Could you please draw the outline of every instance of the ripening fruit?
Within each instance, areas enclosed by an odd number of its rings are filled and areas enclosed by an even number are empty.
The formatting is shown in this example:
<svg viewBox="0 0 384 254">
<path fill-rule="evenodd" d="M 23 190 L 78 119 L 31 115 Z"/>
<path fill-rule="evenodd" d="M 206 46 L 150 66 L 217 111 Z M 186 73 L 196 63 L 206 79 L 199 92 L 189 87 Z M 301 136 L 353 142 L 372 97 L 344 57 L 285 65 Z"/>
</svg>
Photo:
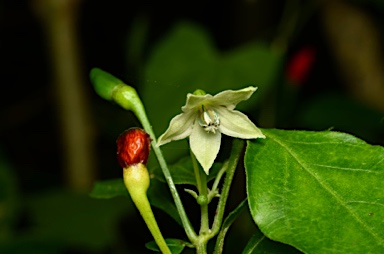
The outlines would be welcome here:
<svg viewBox="0 0 384 254">
<path fill-rule="evenodd" d="M 132 165 L 140 163 L 142 164 L 146 164 L 149 155 L 150 149 L 150 145 L 151 141 L 150 137 L 143 129 L 139 128 L 130 128 L 118 136 L 117 143 L 117 158 L 119 163 L 122 168 L 126 168 Z"/>
</svg>

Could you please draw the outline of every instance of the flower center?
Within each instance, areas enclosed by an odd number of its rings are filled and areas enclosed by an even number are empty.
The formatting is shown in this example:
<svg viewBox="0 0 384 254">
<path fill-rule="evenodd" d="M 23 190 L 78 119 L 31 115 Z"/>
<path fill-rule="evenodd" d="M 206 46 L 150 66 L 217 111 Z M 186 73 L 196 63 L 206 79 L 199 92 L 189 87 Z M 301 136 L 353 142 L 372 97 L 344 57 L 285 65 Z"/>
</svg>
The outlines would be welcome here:
<svg viewBox="0 0 384 254">
<path fill-rule="evenodd" d="M 215 134 L 220 124 L 220 120 L 218 114 L 213 110 L 203 105 L 202 106 L 200 110 L 199 124 L 207 133 L 211 132 Z"/>
</svg>

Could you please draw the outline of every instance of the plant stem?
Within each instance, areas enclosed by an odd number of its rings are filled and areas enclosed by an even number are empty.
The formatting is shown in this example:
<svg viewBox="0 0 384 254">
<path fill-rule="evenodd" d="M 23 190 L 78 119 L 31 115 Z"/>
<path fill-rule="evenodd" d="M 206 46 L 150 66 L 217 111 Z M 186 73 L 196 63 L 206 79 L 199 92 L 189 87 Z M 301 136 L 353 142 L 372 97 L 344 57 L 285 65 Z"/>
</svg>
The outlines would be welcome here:
<svg viewBox="0 0 384 254">
<path fill-rule="evenodd" d="M 217 188 L 223 175 L 226 171 L 228 167 L 228 160 L 226 160 L 223 164 L 223 165 L 216 177 L 214 182 L 212 186 L 212 188 L 209 194 L 208 195 L 208 202 L 209 202 L 215 197 Z"/>
<path fill-rule="evenodd" d="M 194 171 L 197 187 L 198 193 L 201 194 L 202 190 L 201 183 L 200 178 L 201 180 L 200 173 L 200 169 L 197 162 L 196 158 L 193 153 L 191 149 L 190 151 L 190 154 Z"/>
<path fill-rule="evenodd" d="M 140 202 L 141 209 L 139 209 L 140 213 L 142 216 L 156 243 L 163 254 L 171 254 L 171 252 L 168 247 L 162 235 L 152 211 L 150 204 L 146 195 L 145 195 L 141 201 Z M 135 205 L 139 208 L 137 204 Z"/>
<path fill-rule="evenodd" d="M 238 139 L 234 139 L 233 142 L 230 158 L 228 160 L 228 167 L 226 177 L 224 181 L 223 187 L 217 208 L 216 213 L 213 224 L 211 233 L 212 237 L 216 235 L 219 231 L 221 226 L 225 209 L 226 204 L 228 197 L 230 188 L 237 165 L 245 144 L 243 140 Z"/>
<path fill-rule="evenodd" d="M 199 196 L 203 196 L 207 197 L 208 193 L 207 182 L 207 177 L 205 173 L 201 172 L 201 170 L 198 165 L 197 162 L 196 158 L 192 151 L 190 153 L 191 157 L 197 184 L 198 189 L 199 193 Z M 201 212 L 201 219 L 200 234 L 208 233 L 209 231 L 209 224 L 208 207 L 208 203 L 210 202 L 206 202 L 202 204 L 200 204 Z"/>
<path fill-rule="evenodd" d="M 156 137 L 154 133 L 151 125 L 146 114 L 144 107 L 140 100 L 140 104 L 136 104 L 132 110 L 138 118 L 146 132 L 149 134 L 152 140 L 152 146 L 164 175 L 166 181 L 169 187 L 184 228 L 188 238 L 191 242 L 195 242 L 197 237 L 197 236 L 189 220 L 173 180 L 168 168 L 168 166 L 162 153 L 161 149 L 157 146 Z"/>
<path fill-rule="evenodd" d="M 201 243 L 200 241 L 198 245 L 197 243 L 196 249 L 196 253 L 199 254 L 207 254 L 207 241 L 201 241 Z"/>
<path fill-rule="evenodd" d="M 171 252 L 168 247 L 161 233 L 147 197 L 147 191 L 149 187 L 150 183 L 150 179 L 148 171 L 144 164 L 138 163 L 123 169 L 123 173 L 124 183 L 130 195 L 132 200 L 136 206 L 155 240 L 162 253 L 171 254 Z"/>
<path fill-rule="evenodd" d="M 146 132 L 149 134 L 152 141 L 151 144 L 159 163 L 167 183 L 169 187 L 177 209 L 187 236 L 192 243 L 196 242 L 197 236 L 188 218 L 173 180 L 162 152 L 157 145 L 156 138 L 151 125 L 149 121 L 142 102 L 135 89 L 121 82 L 112 76 L 103 74 L 103 71 L 98 70 L 93 74 L 101 74 L 104 76 L 99 85 L 97 82 L 95 84 L 100 95 L 109 100 L 113 100 L 122 107 L 133 112 L 141 123 Z"/>
<path fill-rule="evenodd" d="M 209 225 L 208 206 L 208 200 L 206 203 L 202 204 L 201 205 L 201 221 L 200 234 L 208 233 L 209 231 Z M 207 183 L 207 177 L 205 173 L 201 173 L 203 174 L 200 174 L 201 190 L 200 196 L 201 195 L 207 197 L 208 192 Z"/>
</svg>

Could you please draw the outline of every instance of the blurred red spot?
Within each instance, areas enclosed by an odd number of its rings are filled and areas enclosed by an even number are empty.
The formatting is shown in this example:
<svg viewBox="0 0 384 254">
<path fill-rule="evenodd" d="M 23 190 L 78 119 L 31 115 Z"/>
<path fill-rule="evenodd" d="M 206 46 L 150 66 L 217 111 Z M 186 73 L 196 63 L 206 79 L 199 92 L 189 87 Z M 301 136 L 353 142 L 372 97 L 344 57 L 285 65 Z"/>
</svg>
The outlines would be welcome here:
<svg viewBox="0 0 384 254">
<path fill-rule="evenodd" d="M 307 46 L 303 48 L 302 48 L 295 54 L 293 56 L 289 61 L 286 70 L 286 76 L 289 81 L 295 85 L 300 85 L 304 82 L 307 77 L 315 59 L 316 53 L 316 49 L 312 46 Z"/>
</svg>

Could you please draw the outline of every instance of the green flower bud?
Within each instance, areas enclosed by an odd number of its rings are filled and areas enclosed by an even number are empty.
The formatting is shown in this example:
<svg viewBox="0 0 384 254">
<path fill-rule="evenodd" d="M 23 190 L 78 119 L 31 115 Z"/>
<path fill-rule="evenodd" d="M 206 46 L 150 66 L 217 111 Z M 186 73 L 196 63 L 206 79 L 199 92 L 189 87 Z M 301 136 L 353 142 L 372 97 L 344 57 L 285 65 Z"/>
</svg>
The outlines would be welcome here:
<svg viewBox="0 0 384 254">
<path fill-rule="evenodd" d="M 196 200 L 198 201 L 196 202 L 200 205 L 207 205 L 208 203 L 208 197 L 205 195 L 199 195 Z"/>
<path fill-rule="evenodd" d="M 104 99 L 108 100 L 112 100 L 112 94 L 115 88 L 119 85 L 125 83 L 120 80 L 112 75 L 98 68 L 93 68 L 90 73 L 90 78 L 95 90 L 98 95 Z"/>
<path fill-rule="evenodd" d="M 201 96 L 206 95 L 206 92 L 204 90 L 198 89 L 194 91 L 193 94 L 196 95 L 203 95 Z"/>
<path fill-rule="evenodd" d="M 102 70 L 97 68 L 93 68 L 90 73 L 90 78 L 96 92 L 99 96 L 107 100 L 114 101 L 123 108 L 131 111 L 137 116 L 139 120 L 147 131 L 148 131 L 150 125 L 147 119 L 144 107 L 139 96 L 134 88 L 128 85 L 124 84 L 124 82 L 110 74 Z"/>
</svg>

